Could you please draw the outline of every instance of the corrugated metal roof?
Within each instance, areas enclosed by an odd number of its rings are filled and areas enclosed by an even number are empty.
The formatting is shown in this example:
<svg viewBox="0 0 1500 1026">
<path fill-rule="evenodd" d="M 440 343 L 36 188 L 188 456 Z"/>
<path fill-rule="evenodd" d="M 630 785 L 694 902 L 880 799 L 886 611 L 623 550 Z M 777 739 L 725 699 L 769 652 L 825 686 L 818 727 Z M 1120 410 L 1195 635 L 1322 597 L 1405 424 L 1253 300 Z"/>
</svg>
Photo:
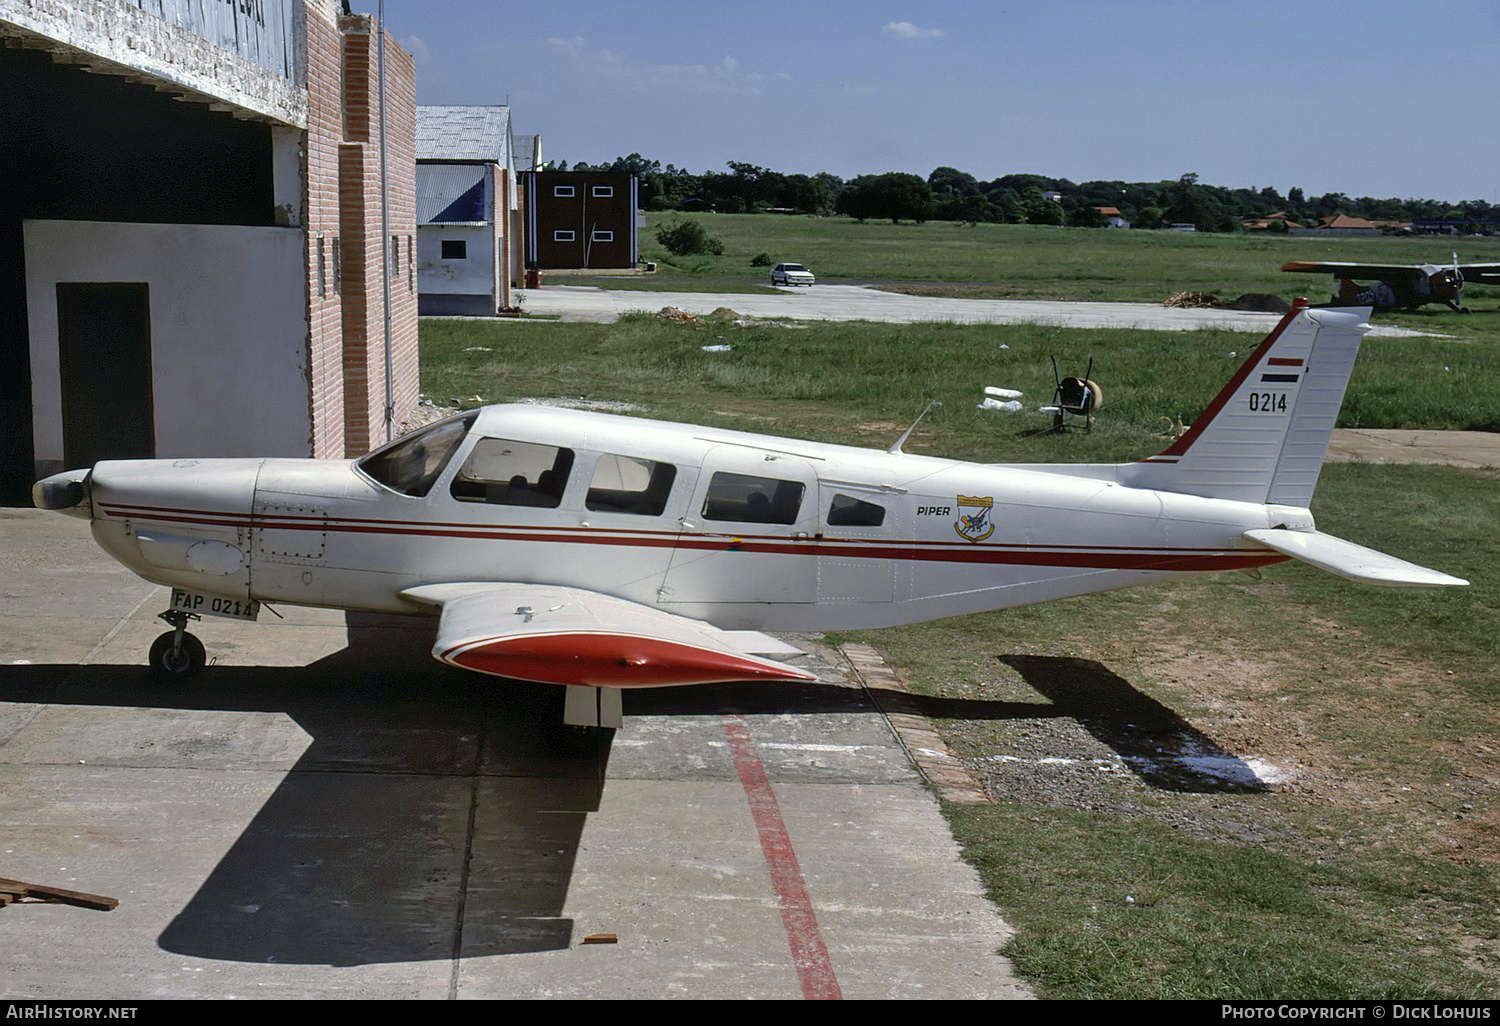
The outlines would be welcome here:
<svg viewBox="0 0 1500 1026">
<path fill-rule="evenodd" d="M 485 167 L 476 165 L 419 165 L 416 170 L 416 211 L 418 224 L 449 223 L 480 223 L 488 220 L 485 199 Z"/>
<path fill-rule="evenodd" d="M 515 169 L 518 173 L 535 169 L 532 164 L 536 135 L 515 136 Z"/>
<path fill-rule="evenodd" d="M 510 113 L 509 106 L 433 105 L 418 105 L 417 110 L 416 139 L 416 155 L 418 160 L 484 160 L 506 164 Z"/>
</svg>

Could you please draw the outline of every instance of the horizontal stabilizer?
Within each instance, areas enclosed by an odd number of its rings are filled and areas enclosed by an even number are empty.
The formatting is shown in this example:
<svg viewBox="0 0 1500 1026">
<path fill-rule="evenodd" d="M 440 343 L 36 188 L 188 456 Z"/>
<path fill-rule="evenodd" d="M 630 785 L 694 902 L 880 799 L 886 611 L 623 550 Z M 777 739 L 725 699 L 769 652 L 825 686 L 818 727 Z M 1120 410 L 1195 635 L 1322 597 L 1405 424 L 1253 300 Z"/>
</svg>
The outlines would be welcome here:
<svg viewBox="0 0 1500 1026">
<path fill-rule="evenodd" d="M 1320 532 L 1279 529 L 1246 530 L 1243 537 L 1334 574 L 1373 585 L 1393 587 L 1446 587 L 1467 586 L 1469 582 Z"/>
</svg>

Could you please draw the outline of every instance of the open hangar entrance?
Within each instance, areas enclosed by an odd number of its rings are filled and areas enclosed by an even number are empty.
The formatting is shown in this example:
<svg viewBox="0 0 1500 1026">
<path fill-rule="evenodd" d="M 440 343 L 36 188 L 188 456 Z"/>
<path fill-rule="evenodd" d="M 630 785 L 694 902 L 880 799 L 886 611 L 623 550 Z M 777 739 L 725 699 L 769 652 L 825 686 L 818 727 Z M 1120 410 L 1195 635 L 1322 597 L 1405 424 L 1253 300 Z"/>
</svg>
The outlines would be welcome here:
<svg viewBox="0 0 1500 1026">
<path fill-rule="evenodd" d="M 7 127 L 0 135 L 0 166 L 8 169 L 0 203 L 0 428 L 8 442 L 0 451 L 0 500 L 24 503 L 31 481 L 71 459 L 89 460 L 101 418 L 151 416 L 151 425 L 134 425 L 115 442 L 135 451 L 107 455 L 182 455 L 180 444 L 215 436 L 221 415 L 204 371 L 221 379 L 245 374 L 247 351 L 268 341 L 300 351 L 296 366 L 268 371 L 262 380 L 239 379 L 239 390 L 270 394 L 294 383 L 301 424 L 298 451 L 288 451 L 286 424 L 264 433 L 271 417 L 237 418 L 235 429 L 247 444 L 289 455 L 307 454 L 308 389 L 301 230 L 278 226 L 278 170 L 291 161 L 291 210 L 300 207 L 296 172 L 297 132 L 242 119 L 114 75 L 96 74 L 25 46 L 0 46 L 0 94 L 6 97 Z M 108 396 L 99 369 L 112 361 L 129 367 Z M 95 393 L 63 397 L 61 384 L 65 373 Z M 69 443 L 64 426 L 91 423 L 95 425 Z M 273 311 L 240 324 L 243 309 Z M 188 368 L 165 389 L 163 374 Z M 80 404 L 96 404 L 100 417 L 79 410 Z M 146 369 L 123 351 L 150 359 Z M 89 368 L 89 353 L 98 353 L 98 367 Z M 197 361 L 183 362 L 189 347 Z"/>
</svg>

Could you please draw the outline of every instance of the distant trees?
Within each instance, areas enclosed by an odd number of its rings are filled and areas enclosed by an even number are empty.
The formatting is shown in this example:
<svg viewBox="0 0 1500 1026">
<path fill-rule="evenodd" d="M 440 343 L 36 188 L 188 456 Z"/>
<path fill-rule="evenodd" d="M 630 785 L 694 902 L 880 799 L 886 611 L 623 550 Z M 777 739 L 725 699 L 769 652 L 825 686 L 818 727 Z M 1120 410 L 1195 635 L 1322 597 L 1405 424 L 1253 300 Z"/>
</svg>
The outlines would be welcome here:
<svg viewBox="0 0 1500 1026">
<path fill-rule="evenodd" d="M 1201 231 L 1227 232 L 1238 229 L 1238 219 L 1233 211 L 1228 208 L 1217 190 L 1199 185 L 1197 173 L 1183 174 L 1170 191 L 1170 203 L 1165 213 L 1165 220 L 1172 223 L 1193 224 Z"/>
<path fill-rule="evenodd" d="M 840 194 L 835 206 L 837 212 L 861 220 L 889 218 L 894 224 L 904 219 L 920 222 L 926 221 L 931 214 L 933 195 L 928 182 L 913 174 L 898 172 L 890 172 L 885 174 L 861 176 L 848 183 Z"/>
<path fill-rule="evenodd" d="M 1025 221 L 1030 224 L 1061 225 L 1065 222 L 1065 211 L 1061 203 L 1045 197 L 1041 189 L 1034 187 L 1029 190 L 1024 203 Z"/>
<path fill-rule="evenodd" d="M 1450 217 L 1483 221 L 1500 219 L 1500 207 L 1479 199 L 1453 204 L 1432 200 L 1350 197 L 1338 191 L 1310 197 L 1294 185 L 1284 196 L 1274 188 L 1226 188 L 1204 184 L 1194 172 L 1173 180 L 1134 183 L 1117 180 L 1072 181 L 1033 173 L 1013 173 L 986 180 L 952 166 L 938 166 L 926 178 L 902 172 L 862 175 L 847 182 L 832 174 L 785 173 L 743 161 L 729 161 L 723 170 L 698 174 L 633 153 L 604 164 L 576 163 L 572 169 L 623 172 L 637 175 L 640 205 L 647 210 L 691 210 L 730 212 L 789 211 L 806 214 L 841 214 L 861 220 L 987 222 L 1091 226 L 1099 223 L 1096 207 L 1115 207 L 1137 227 L 1154 228 L 1165 222 L 1193 223 L 1200 231 L 1237 231 L 1242 220 L 1284 210 L 1295 222 L 1310 223 L 1324 215 L 1338 212 L 1379 220 Z M 1061 193 L 1061 202 L 1044 197 L 1047 192 Z M 552 165 L 565 171 L 566 161 Z"/>
<path fill-rule="evenodd" d="M 1075 227 L 1096 228 L 1107 227 L 1108 219 L 1097 207 L 1090 205 L 1079 205 L 1067 214 L 1067 225 Z"/>
<path fill-rule="evenodd" d="M 981 195 L 979 184 L 973 175 L 944 165 L 933 170 L 928 177 L 927 182 L 935 198 L 954 197 L 968 197 Z"/>
</svg>

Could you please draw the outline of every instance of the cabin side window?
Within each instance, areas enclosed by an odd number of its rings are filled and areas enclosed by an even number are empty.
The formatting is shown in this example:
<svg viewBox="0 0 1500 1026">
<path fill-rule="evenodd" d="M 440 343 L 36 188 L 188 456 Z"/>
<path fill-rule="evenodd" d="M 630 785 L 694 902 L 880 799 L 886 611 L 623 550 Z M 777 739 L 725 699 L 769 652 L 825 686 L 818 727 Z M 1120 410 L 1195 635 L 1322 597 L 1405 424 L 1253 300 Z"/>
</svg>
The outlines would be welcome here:
<svg viewBox="0 0 1500 1026">
<path fill-rule="evenodd" d="M 828 526 L 859 526 L 882 527 L 886 512 L 883 506 L 843 494 L 836 494 L 831 501 L 827 519 Z"/>
<path fill-rule="evenodd" d="M 357 466 L 374 481 L 391 490 L 414 497 L 426 496 L 467 434 L 478 414 L 474 413 L 461 417 L 445 420 L 402 438 L 369 454 L 358 462 Z"/>
<path fill-rule="evenodd" d="M 591 511 L 621 513 L 658 517 L 664 512 L 676 472 L 676 466 L 644 459 L 606 454 L 598 458 L 585 502 L 586 508 Z"/>
<path fill-rule="evenodd" d="M 574 452 L 570 449 L 540 444 L 483 437 L 478 441 L 454 479 L 450 491 L 458 501 L 545 508 L 555 508 L 560 504 L 574 460 Z"/>
<path fill-rule="evenodd" d="M 705 520 L 788 525 L 795 524 L 805 488 L 804 483 L 724 472 L 713 474 L 704 504 L 702 514 Z"/>
</svg>

